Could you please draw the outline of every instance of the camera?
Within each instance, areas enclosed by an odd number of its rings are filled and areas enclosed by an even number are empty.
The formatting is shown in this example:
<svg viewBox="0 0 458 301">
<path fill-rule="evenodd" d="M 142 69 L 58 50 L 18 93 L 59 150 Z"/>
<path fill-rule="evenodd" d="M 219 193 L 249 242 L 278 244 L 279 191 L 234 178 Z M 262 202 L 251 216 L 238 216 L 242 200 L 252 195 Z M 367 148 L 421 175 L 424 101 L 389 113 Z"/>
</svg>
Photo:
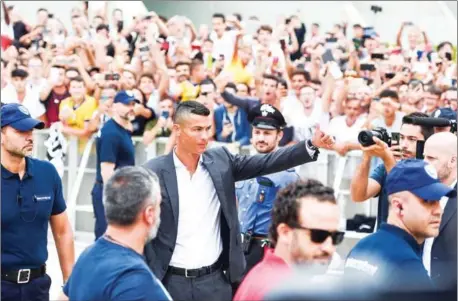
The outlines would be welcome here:
<svg viewBox="0 0 458 301">
<path fill-rule="evenodd" d="M 384 142 L 390 147 L 391 147 L 391 137 L 388 133 L 386 129 L 379 127 L 378 127 L 371 130 L 365 130 L 360 132 L 358 136 L 358 140 L 360 144 L 364 147 L 367 147 L 375 144 L 375 143 L 372 138 L 376 137 Z"/>
<path fill-rule="evenodd" d="M 375 13 L 373 14 L 376 14 L 380 12 L 382 12 L 382 7 L 376 5 L 372 5 L 370 9 Z"/>
</svg>

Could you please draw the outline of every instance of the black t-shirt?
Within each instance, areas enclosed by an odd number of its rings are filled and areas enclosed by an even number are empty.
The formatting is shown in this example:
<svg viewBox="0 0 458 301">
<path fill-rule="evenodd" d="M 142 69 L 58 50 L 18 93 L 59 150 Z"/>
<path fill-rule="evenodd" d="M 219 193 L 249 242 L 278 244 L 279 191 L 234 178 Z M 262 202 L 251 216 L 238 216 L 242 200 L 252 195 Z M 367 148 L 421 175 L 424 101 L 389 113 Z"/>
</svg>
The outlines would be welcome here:
<svg viewBox="0 0 458 301">
<path fill-rule="evenodd" d="M 28 31 L 25 24 L 21 21 L 18 21 L 13 24 L 14 38 L 15 40 L 19 40 L 20 38 L 28 33 Z"/>
<path fill-rule="evenodd" d="M 305 40 L 306 28 L 304 24 L 305 23 L 301 23 L 301 27 L 300 28 L 296 28 L 295 27 L 294 32 L 298 41 L 298 43 L 299 49 L 295 52 L 290 55 L 292 61 L 294 61 L 301 58 L 302 54 L 301 51 L 301 47 Z"/>
<path fill-rule="evenodd" d="M 146 124 L 150 121 L 156 118 L 155 113 L 153 110 L 145 106 L 147 108 L 146 109 L 150 110 L 152 114 L 150 118 L 146 118 L 142 116 L 136 116 L 136 117 L 132 122 L 133 127 L 133 131 L 132 136 L 142 136 L 145 130 Z"/>
</svg>

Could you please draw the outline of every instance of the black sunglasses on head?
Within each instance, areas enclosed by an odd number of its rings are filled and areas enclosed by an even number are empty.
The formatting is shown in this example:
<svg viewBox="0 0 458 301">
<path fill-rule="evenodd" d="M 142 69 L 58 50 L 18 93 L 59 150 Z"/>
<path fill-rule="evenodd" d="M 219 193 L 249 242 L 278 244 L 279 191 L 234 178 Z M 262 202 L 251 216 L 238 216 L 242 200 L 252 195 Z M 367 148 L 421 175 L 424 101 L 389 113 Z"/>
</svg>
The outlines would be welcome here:
<svg viewBox="0 0 458 301">
<path fill-rule="evenodd" d="M 311 240 L 315 243 L 322 243 L 330 236 L 331 236 L 333 245 L 338 245 L 343 241 L 345 234 L 345 232 L 339 231 L 331 232 L 326 230 L 318 229 L 314 229 L 303 227 L 297 224 L 294 225 L 289 227 L 296 229 L 307 230 L 310 232 L 311 236 Z"/>
</svg>

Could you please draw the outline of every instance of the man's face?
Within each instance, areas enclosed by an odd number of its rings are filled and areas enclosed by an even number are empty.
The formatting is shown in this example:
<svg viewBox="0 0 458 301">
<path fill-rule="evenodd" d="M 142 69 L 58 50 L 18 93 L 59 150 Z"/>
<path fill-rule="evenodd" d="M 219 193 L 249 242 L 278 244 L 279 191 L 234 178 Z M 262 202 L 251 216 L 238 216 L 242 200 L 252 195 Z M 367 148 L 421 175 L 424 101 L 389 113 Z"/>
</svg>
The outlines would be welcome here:
<svg viewBox="0 0 458 301">
<path fill-rule="evenodd" d="M 270 130 L 253 127 L 252 132 L 252 137 L 251 142 L 254 147 L 258 153 L 264 154 L 269 153 L 276 149 L 284 133 L 280 130 Z"/>
<path fill-rule="evenodd" d="M 10 126 L 6 126 L 1 130 L 2 134 L 0 138 L 1 140 L 1 145 L 2 149 L 9 153 L 11 155 L 18 158 L 23 158 L 32 154 L 33 148 L 33 142 L 34 144 L 33 138 L 32 131 L 22 132 L 15 129 Z"/>
<path fill-rule="evenodd" d="M 134 110 L 135 102 L 130 102 L 128 105 L 120 103 L 114 103 L 113 106 L 114 112 L 121 118 L 127 121 L 133 121 L 135 118 L 135 114 Z"/>
<path fill-rule="evenodd" d="M 362 85 L 356 90 L 355 97 L 356 98 L 360 100 L 361 100 L 361 106 L 365 107 L 370 105 L 371 101 L 371 88 L 364 84 L 365 85 Z"/>
<path fill-rule="evenodd" d="M 65 72 L 65 85 L 69 85 L 71 80 L 72 79 L 80 75 L 79 74 L 77 71 L 73 70 L 69 70 Z"/>
<path fill-rule="evenodd" d="M 239 96 L 244 97 L 249 96 L 248 89 L 248 87 L 244 84 L 238 84 L 236 85 L 237 91 L 237 96 Z"/>
<path fill-rule="evenodd" d="M 176 75 L 178 83 L 180 83 L 184 81 L 189 80 L 190 76 L 190 69 L 188 65 L 180 65 L 176 67 Z"/>
<path fill-rule="evenodd" d="M 55 68 L 59 71 L 56 72 L 58 73 L 57 80 L 55 84 L 55 86 L 63 86 L 65 84 L 66 78 L 65 69 L 61 68 Z"/>
<path fill-rule="evenodd" d="M 346 102 L 345 109 L 345 114 L 347 118 L 348 119 L 354 122 L 358 117 L 359 116 L 361 107 L 360 106 L 360 101 L 358 100 L 350 100 Z"/>
<path fill-rule="evenodd" d="M 457 92 L 455 91 L 446 91 L 443 95 L 444 104 L 449 107 L 453 110 L 456 111 L 457 109 Z"/>
<path fill-rule="evenodd" d="M 439 96 L 433 94 L 428 92 L 425 92 L 424 95 L 424 102 L 426 109 L 428 112 L 432 112 L 438 108 L 440 100 Z"/>
<path fill-rule="evenodd" d="M 193 76 L 198 82 L 199 83 L 205 79 L 206 79 L 207 76 L 205 68 L 203 64 L 199 64 L 199 65 L 194 66 L 192 73 Z"/>
<path fill-rule="evenodd" d="M 399 88 L 398 93 L 400 100 L 401 103 L 406 103 L 408 101 L 409 91 L 409 87 L 406 85 L 401 85 Z"/>
<path fill-rule="evenodd" d="M 211 84 L 200 85 L 200 93 L 199 97 L 195 100 L 201 103 L 211 111 L 213 111 L 215 103 L 216 97 L 215 89 L 213 85 Z"/>
<path fill-rule="evenodd" d="M 69 92 L 72 97 L 76 99 L 80 99 L 83 98 L 86 92 L 84 82 L 75 81 L 71 81 L 70 84 L 69 88 Z"/>
<path fill-rule="evenodd" d="M 13 77 L 12 80 L 12 84 L 16 90 L 18 92 L 16 93 L 21 93 L 25 92 L 26 86 L 26 78 L 18 77 Z"/>
<path fill-rule="evenodd" d="M 306 80 L 304 76 L 300 74 L 297 74 L 292 77 L 292 87 L 293 89 L 296 93 L 298 96 L 300 93 L 300 91 L 303 86 L 305 86 L 306 82 Z"/>
<path fill-rule="evenodd" d="M 224 33 L 225 29 L 225 23 L 223 19 L 218 17 L 214 18 L 212 18 L 212 27 L 215 32 L 220 35 Z"/>
<path fill-rule="evenodd" d="M 209 140 L 211 135 L 211 130 L 213 122 L 211 115 L 207 116 L 203 116 L 194 114 L 190 114 L 189 116 L 184 117 L 180 124 L 174 124 L 174 128 L 177 134 L 177 144 L 189 153 L 191 154 L 198 155 L 202 154 L 206 149 Z"/>
<path fill-rule="evenodd" d="M 266 47 L 271 43 L 272 35 L 269 31 L 264 30 L 260 30 L 258 36 L 258 40 L 260 44 Z"/>
<path fill-rule="evenodd" d="M 442 209 L 441 209 L 439 200 L 427 202 L 413 194 L 409 192 L 406 192 L 406 196 L 403 200 L 402 209 L 402 220 L 406 228 L 417 238 L 424 238 L 435 237 L 439 234 L 439 230 L 441 219 Z"/>
<path fill-rule="evenodd" d="M 385 117 L 391 117 L 396 114 L 395 113 L 397 108 L 393 104 L 398 102 L 397 100 L 390 97 L 385 97 L 380 99 L 381 104 L 382 104 L 384 109 L 383 113 Z"/>
<path fill-rule="evenodd" d="M 308 109 L 313 107 L 316 96 L 316 93 L 314 89 L 310 87 L 303 87 L 300 91 L 300 96 L 299 98 L 304 107 L 304 108 Z"/>
<path fill-rule="evenodd" d="M 263 103 L 272 103 L 275 101 L 276 97 L 277 81 L 270 79 L 264 78 L 262 84 L 262 95 L 261 99 Z"/>
<path fill-rule="evenodd" d="M 42 25 L 46 24 L 46 23 L 48 19 L 48 12 L 44 11 L 39 11 L 37 14 L 37 24 Z"/>
<path fill-rule="evenodd" d="M 172 102 L 172 100 L 167 98 L 168 99 L 164 99 L 159 102 L 159 110 L 162 115 L 162 112 L 169 112 L 169 117 L 172 117 L 174 112 L 173 100 Z"/>
<path fill-rule="evenodd" d="M 362 27 L 353 27 L 353 34 L 355 38 L 361 39 L 363 37 L 364 33 L 364 32 Z"/>
<path fill-rule="evenodd" d="M 29 74 L 31 78 L 38 79 L 40 79 L 42 76 L 43 70 L 42 65 L 42 61 L 38 59 L 34 58 L 33 58 L 29 60 L 28 69 Z"/>
<path fill-rule="evenodd" d="M 430 143 L 429 139 L 425 142 L 424 153 L 424 160 L 432 165 L 436 170 L 440 181 L 444 183 L 444 180 L 448 179 L 452 172 L 454 172 L 453 167 L 452 169 L 453 164 L 456 165 L 456 157 L 454 163 L 449 150 L 444 150 L 439 146 L 435 145 L 434 143 Z"/>
<path fill-rule="evenodd" d="M 406 124 L 402 124 L 400 132 L 400 146 L 402 157 L 402 159 L 411 159 L 416 157 L 416 151 L 417 141 L 424 140 L 424 136 L 421 132 L 421 127 L 416 125 Z"/>
<path fill-rule="evenodd" d="M 313 242 L 311 236 L 310 230 L 300 229 L 293 229 L 290 242 L 290 251 L 292 260 L 297 264 L 307 264 L 316 263 L 325 265 L 329 264 L 335 251 L 335 247 L 332 242 L 332 238 L 328 237 L 325 241 L 321 243 Z M 339 223 L 339 210 L 337 205 L 330 202 L 320 202 L 312 198 L 304 198 L 300 200 L 301 203 L 298 220 L 300 226 L 309 229 L 315 229 L 324 230 L 332 232 L 338 231 Z"/>
<path fill-rule="evenodd" d="M 203 42 L 202 47 L 202 52 L 203 54 L 212 53 L 213 49 L 213 42 L 209 40 L 207 40 Z"/>
<path fill-rule="evenodd" d="M 142 92 L 146 95 L 150 95 L 153 92 L 154 88 L 154 84 L 152 79 L 148 77 L 142 77 L 140 80 L 138 88 Z"/>
<path fill-rule="evenodd" d="M 134 76 L 131 72 L 127 71 L 124 71 L 122 74 L 122 80 L 126 90 L 132 90 L 136 85 L 136 81 Z"/>
<path fill-rule="evenodd" d="M 286 97 L 288 95 L 288 91 L 285 85 L 284 84 L 279 82 L 277 86 L 277 98 L 280 99 Z"/>
</svg>

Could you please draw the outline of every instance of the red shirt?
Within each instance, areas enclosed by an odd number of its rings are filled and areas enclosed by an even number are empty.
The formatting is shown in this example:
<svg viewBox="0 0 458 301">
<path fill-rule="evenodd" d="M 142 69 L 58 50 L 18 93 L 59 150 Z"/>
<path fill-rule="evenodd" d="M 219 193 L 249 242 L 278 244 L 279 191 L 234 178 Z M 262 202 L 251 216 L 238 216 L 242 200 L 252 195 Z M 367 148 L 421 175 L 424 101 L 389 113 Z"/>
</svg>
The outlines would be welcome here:
<svg viewBox="0 0 458 301">
<path fill-rule="evenodd" d="M 70 95 L 67 88 L 64 93 L 65 94 L 57 94 L 53 88 L 44 103 L 44 104 L 46 108 L 46 117 L 47 122 L 46 123 L 46 127 L 48 128 L 54 123 L 59 121 L 59 107 L 62 100 L 70 96 Z"/>
<path fill-rule="evenodd" d="M 272 289 L 274 285 L 279 283 L 290 275 L 291 269 L 283 259 L 275 255 L 273 249 L 266 249 L 263 260 L 253 267 L 246 276 L 239 287 L 234 297 L 234 301 L 243 300 L 250 300 L 254 301 L 259 300 L 263 300 L 263 297 Z"/>
</svg>

